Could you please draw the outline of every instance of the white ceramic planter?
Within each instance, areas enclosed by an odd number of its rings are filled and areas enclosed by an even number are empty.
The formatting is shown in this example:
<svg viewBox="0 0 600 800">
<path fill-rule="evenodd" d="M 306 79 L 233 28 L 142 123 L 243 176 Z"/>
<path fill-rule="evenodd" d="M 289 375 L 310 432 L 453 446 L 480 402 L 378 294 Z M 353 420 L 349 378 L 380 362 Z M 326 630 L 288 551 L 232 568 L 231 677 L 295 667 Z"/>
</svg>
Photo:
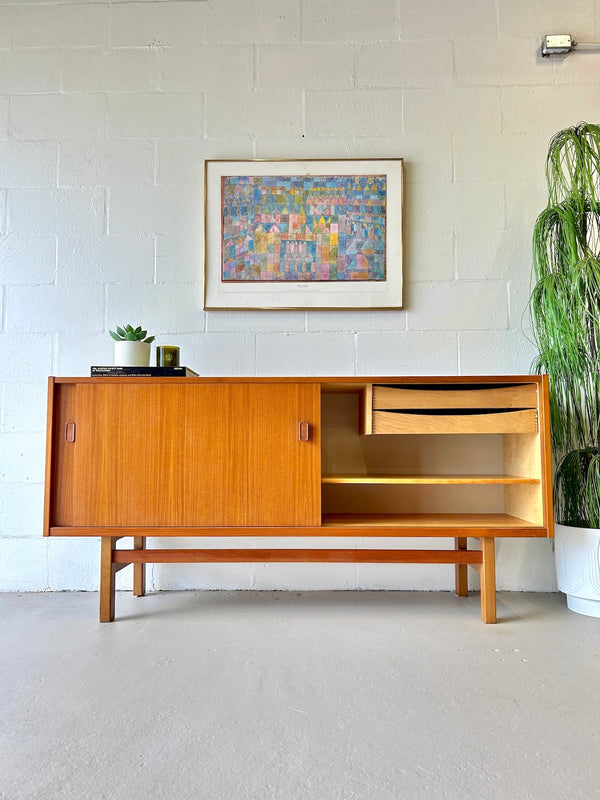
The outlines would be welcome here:
<svg viewBox="0 0 600 800">
<path fill-rule="evenodd" d="M 114 343 L 114 360 L 115 366 L 138 366 L 147 367 L 150 363 L 151 344 L 137 341 L 120 341 Z"/>
<path fill-rule="evenodd" d="M 600 530 L 559 525 L 555 525 L 555 553 L 558 585 L 559 589 L 567 595 L 567 605 L 571 611 L 600 618 Z"/>
</svg>

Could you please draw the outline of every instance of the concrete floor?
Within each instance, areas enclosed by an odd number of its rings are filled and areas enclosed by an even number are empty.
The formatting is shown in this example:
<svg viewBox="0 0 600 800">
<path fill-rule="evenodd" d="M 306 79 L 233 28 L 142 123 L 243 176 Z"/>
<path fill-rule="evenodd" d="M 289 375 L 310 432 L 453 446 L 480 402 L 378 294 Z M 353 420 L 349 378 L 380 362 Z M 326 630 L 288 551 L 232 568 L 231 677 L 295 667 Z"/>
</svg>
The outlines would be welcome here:
<svg viewBox="0 0 600 800">
<path fill-rule="evenodd" d="M 94 593 L 0 594 L 0 797 L 4 800 L 104 799 L 235 800 L 417 800 L 424 798 L 528 800 L 581 800 L 600 797 L 600 621 L 568 612 L 562 594 L 499 593 L 497 626 L 480 623 L 478 595 L 461 600 L 448 593 L 365 592 L 185 592 L 153 594 L 141 599 L 119 592 L 115 624 L 97 623 L 98 596 Z"/>
</svg>

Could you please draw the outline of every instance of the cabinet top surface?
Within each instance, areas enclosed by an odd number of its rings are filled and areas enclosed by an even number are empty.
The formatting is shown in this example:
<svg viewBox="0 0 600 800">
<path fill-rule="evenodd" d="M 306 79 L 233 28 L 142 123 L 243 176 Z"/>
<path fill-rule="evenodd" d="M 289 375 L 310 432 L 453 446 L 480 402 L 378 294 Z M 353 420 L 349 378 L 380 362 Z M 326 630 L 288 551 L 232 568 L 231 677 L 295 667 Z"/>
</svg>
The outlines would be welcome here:
<svg viewBox="0 0 600 800">
<path fill-rule="evenodd" d="M 127 377 L 123 376 L 113 377 L 64 377 L 52 376 L 49 380 L 60 383 L 104 383 L 108 382 L 145 383 L 184 383 L 188 384 L 209 383 L 301 383 L 334 384 L 364 386 L 370 384 L 463 384 L 540 383 L 545 376 L 537 375 L 491 375 L 469 376 L 394 376 L 326 376 L 240 377 L 210 376 L 192 377 Z"/>
</svg>

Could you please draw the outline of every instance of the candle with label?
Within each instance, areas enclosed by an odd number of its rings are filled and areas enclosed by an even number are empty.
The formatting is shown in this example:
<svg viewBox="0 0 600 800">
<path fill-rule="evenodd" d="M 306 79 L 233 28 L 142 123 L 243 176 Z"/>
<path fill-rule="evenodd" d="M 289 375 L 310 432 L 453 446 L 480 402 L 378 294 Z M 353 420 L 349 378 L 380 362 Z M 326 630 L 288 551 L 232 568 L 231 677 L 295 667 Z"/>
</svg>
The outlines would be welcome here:
<svg viewBox="0 0 600 800">
<path fill-rule="evenodd" d="M 179 366 L 179 347 L 175 346 L 157 346 L 156 351 L 156 364 L 160 367 L 166 367 Z"/>
</svg>

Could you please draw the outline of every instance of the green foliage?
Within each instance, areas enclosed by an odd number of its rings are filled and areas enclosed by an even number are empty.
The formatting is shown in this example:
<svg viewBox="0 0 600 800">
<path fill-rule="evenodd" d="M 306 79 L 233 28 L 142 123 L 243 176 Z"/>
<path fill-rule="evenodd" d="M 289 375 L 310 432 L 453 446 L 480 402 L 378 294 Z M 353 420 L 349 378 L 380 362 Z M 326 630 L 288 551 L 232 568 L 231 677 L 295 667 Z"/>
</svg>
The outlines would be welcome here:
<svg viewBox="0 0 600 800">
<path fill-rule="evenodd" d="M 535 282 L 530 299 L 530 310 L 535 340 L 539 353 L 534 365 L 535 371 L 547 373 L 549 378 L 553 455 L 557 466 L 555 476 L 555 510 L 557 521 L 582 527 L 600 527 L 600 459 L 599 452 L 600 420 L 600 126 L 581 123 L 556 134 L 550 142 L 546 165 L 549 202 L 536 221 L 533 238 L 533 270 Z"/>
<path fill-rule="evenodd" d="M 155 337 L 151 336 L 147 337 L 147 330 L 142 330 L 141 325 L 135 328 L 131 325 L 125 325 L 123 328 L 116 325 L 116 331 L 109 331 L 110 336 L 116 341 L 139 341 L 147 343 L 153 342 Z"/>
</svg>

